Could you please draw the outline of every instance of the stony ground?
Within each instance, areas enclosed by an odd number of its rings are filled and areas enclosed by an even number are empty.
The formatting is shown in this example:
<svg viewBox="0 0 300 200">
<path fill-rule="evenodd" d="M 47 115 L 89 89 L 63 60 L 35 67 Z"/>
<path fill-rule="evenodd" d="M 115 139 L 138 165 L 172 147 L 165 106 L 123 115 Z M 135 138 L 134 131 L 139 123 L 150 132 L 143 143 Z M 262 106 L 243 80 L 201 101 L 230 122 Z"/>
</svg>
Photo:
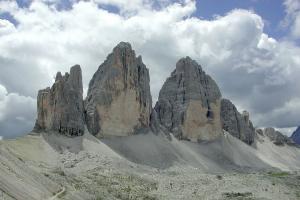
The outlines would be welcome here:
<svg viewBox="0 0 300 200">
<path fill-rule="evenodd" d="M 110 199 L 131 200 L 138 199 L 152 200 L 156 199 L 169 200 L 193 199 L 202 200 L 263 200 L 300 200 L 300 170 L 291 170 L 287 172 L 272 168 L 260 169 L 245 167 L 238 167 L 226 170 L 231 165 L 218 163 L 220 166 L 209 171 L 202 166 L 198 167 L 174 160 L 172 165 L 164 168 L 151 167 L 142 163 L 136 163 L 129 160 L 101 142 L 95 142 L 93 138 L 85 138 L 76 140 L 65 138 L 45 138 L 38 136 L 31 136 L 26 138 L 0 143 L 0 199 L 17 199 L 24 200 L 41 199 L 52 200 L 59 199 L 70 200 L 85 199 L 89 200 Z M 146 155 L 145 151 L 139 158 Z M 223 170 L 217 170 L 226 165 Z M 29 180 L 27 176 L 35 177 Z M 123 146 L 122 151 L 127 150 Z M 230 146 L 235 144 L 231 141 Z M 133 153 L 128 151 L 127 155 Z M 38 147 L 39 151 L 34 150 Z"/>
<path fill-rule="evenodd" d="M 278 171 L 243 173 L 239 172 L 233 173 L 206 174 L 195 168 L 178 167 L 164 170 L 154 169 L 145 169 L 143 166 L 133 165 L 131 169 L 118 170 L 108 164 L 107 165 L 88 170 L 80 174 L 75 174 L 65 169 L 55 169 L 44 174 L 48 177 L 61 185 L 65 189 L 65 193 L 59 199 L 140 199 L 194 199 L 213 200 L 222 199 L 226 200 L 242 199 L 251 200 L 258 199 L 273 200 L 277 199 L 296 200 L 300 199 L 300 175 L 296 172 L 290 173 Z"/>
</svg>

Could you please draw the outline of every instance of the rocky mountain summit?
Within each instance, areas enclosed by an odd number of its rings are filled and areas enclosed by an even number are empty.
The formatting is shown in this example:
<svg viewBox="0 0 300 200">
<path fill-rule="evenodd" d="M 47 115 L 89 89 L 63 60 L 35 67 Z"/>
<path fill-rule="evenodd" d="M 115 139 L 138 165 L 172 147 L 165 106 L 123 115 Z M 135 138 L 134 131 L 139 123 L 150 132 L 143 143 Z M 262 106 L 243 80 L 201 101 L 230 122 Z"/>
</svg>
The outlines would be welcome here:
<svg viewBox="0 0 300 200">
<path fill-rule="evenodd" d="M 218 85 L 210 76 L 205 73 L 200 65 L 189 57 L 182 58 L 176 63 L 176 67 L 164 84 L 159 94 L 158 101 L 152 110 L 152 99 L 150 91 L 150 82 L 149 71 L 143 62 L 141 56 L 137 56 L 129 43 L 120 42 L 113 50 L 99 67 L 90 81 L 86 99 L 82 100 L 82 78 L 80 65 L 73 66 L 70 72 L 62 76 L 59 71 L 52 87 L 39 91 L 38 98 L 38 115 L 34 131 L 56 131 L 64 135 L 73 136 L 83 135 L 85 125 L 91 134 L 99 137 L 114 136 L 127 136 L 135 134 L 143 130 L 151 130 L 158 133 L 172 134 L 179 139 L 184 139 L 194 141 L 209 141 L 219 138 L 225 130 L 235 137 L 250 145 L 254 142 L 255 131 L 249 117 L 249 112 L 239 113 L 233 103 L 226 99 L 222 99 Z"/>
<path fill-rule="evenodd" d="M 235 137 L 250 145 L 254 142 L 255 132 L 255 128 L 254 128 L 252 123 L 249 119 L 249 113 L 245 110 L 242 114 L 238 112 L 237 108 L 235 106 L 230 100 L 226 99 L 222 99 L 221 104 L 221 116 L 222 126 L 224 130 L 225 130 Z"/>
<path fill-rule="evenodd" d="M 150 121 L 150 117 L 152 106 L 152 101 L 149 84 L 150 80 L 148 70 L 142 61 L 142 56 L 136 57 L 135 52 L 129 43 L 121 42 L 114 48 L 112 53 L 108 55 L 107 59 L 101 64 L 90 82 L 87 97 L 85 101 L 86 119 L 88 130 L 95 135 L 108 136 L 106 135 L 124 136 L 131 135 L 140 129 L 149 127 Z"/>
<path fill-rule="evenodd" d="M 291 136 L 291 138 L 295 143 L 300 145 L 300 127 L 298 127 L 293 133 Z"/>
<path fill-rule="evenodd" d="M 51 88 L 47 88 L 39 91 L 37 99 L 37 118 L 34 130 L 38 132 L 41 131 L 56 131 L 64 135 L 73 136 L 78 136 L 83 135 L 84 131 L 84 120 L 83 97 L 82 74 L 81 69 L 79 65 L 74 65 L 76 66 L 71 67 L 70 73 L 66 73 L 63 77 L 61 73 L 62 72 L 58 72 L 55 79 L 55 82 Z"/>
<path fill-rule="evenodd" d="M 256 130 L 256 131 L 258 134 L 269 138 L 269 140 L 273 142 L 276 146 L 277 145 L 281 146 L 285 144 L 290 145 L 294 145 L 294 143 L 290 138 L 285 135 L 284 136 L 281 132 L 274 130 L 276 129 L 272 128 L 268 127 L 270 128 L 260 129 Z"/>
<path fill-rule="evenodd" d="M 222 131 L 220 116 L 221 104 L 221 93 L 215 81 L 203 71 L 200 65 L 189 57 L 186 57 L 179 60 L 176 65 L 176 69 L 171 74 L 164 84 L 159 94 L 158 102 L 156 104 L 154 110 L 157 121 L 164 129 L 174 134 L 177 138 L 188 139 L 193 141 L 204 140 L 211 140 L 216 138 L 221 135 Z"/>
</svg>

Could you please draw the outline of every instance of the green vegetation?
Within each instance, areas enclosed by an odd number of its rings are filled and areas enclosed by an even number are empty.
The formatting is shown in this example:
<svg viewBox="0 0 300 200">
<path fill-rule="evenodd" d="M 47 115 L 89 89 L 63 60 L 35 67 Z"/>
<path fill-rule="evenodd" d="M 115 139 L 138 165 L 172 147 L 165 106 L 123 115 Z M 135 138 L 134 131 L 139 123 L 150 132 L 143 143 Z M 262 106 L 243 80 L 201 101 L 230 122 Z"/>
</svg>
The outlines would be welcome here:
<svg viewBox="0 0 300 200">
<path fill-rule="evenodd" d="M 79 191 L 83 191 L 89 194 L 95 195 L 95 200 L 107 199 L 117 200 L 115 199 L 123 200 L 139 199 L 150 200 L 154 200 L 158 198 L 150 192 L 154 191 L 152 190 L 157 190 L 157 183 L 147 179 L 145 179 L 139 176 L 131 174 L 127 174 L 113 173 L 111 174 L 101 173 L 101 170 L 94 169 L 88 172 L 85 176 L 80 179 L 75 177 L 71 178 L 68 178 L 68 182 L 72 184 L 74 189 Z"/>
<path fill-rule="evenodd" d="M 282 172 L 284 171 L 280 172 L 269 172 L 268 174 L 272 177 L 284 177 L 290 175 L 290 173 L 286 172 Z"/>
</svg>

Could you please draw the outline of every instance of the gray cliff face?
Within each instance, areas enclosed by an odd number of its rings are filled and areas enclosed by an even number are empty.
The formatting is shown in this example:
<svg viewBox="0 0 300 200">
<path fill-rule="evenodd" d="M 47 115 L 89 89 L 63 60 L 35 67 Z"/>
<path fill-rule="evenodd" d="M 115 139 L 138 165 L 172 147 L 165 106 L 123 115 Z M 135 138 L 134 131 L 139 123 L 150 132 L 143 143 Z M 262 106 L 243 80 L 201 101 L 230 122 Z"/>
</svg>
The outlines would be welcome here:
<svg viewBox="0 0 300 200">
<path fill-rule="evenodd" d="M 176 65 L 176 69 L 171 74 L 164 84 L 159 94 L 158 102 L 156 104 L 152 116 L 152 120 L 155 128 L 173 133 L 177 138 L 184 139 L 188 139 L 193 141 L 206 140 L 211 140 L 220 136 L 222 132 L 221 122 L 220 120 L 221 94 L 217 85 L 213 79 L 203 71 L 200 65 L 195 61 L 188 57 L 179 60 Z"/>
<path fill-rule="evenodd" d="M 266 136 L 276 145 L 282 145 L 286 144 L 290 145 L 294 145 L 294 142 L 288 137 L 282 134 L 281 132 L 277 131 L 273 128 L 265 128 L 263 132 L 265 136 Z"/>
<path fill-rule="evenodd" d="M 152 102 L 149 83 L 150 81 L 149 72 L 145 65 L 143 64 L 141 56 L 137 57 L 136 56 L 129 43 L 121 42 L 113 50 L 113 51 L 100 66 L 90 82 L 87 97 L 85 101 L 85 111 L 87 127 L 92 134 L 100 136 L 108 136 L 112 135 L 117 136 L 125 136 L 133 134 L 140 129 L 149 127 Z"/>
<path fill-rule="evenodd" d="M 241 114 L 238 111 L 235 106 L 231 101 L 226 99 L 222 99 L 221 104 L 221 116 L 222 126 L 224 130 L 225 130 L 235 137 L 250 145 L 254 142 L 255 134 L 255 130 L 253 126 L 251 121 L 249 119 L 249 113 L 245 111 Z"/>
<path fill-rule="evenodd" d="M 83 98 L 82 74 L 81 69 L 79 65 L 74 65 L 76 66 L 71 67 L 70 74 L 66 73 L 63 77 L 59 71 L 56 76 L 55 82 L 51 88 L 47 88 L 39 91 L 37 99 L 37 110 L 38 114 L 35 126 L 33 131 L 56 131 L 64 135 L 71 136 L 76 136 L 83 135 L 84 131 Z"/>
</svg>

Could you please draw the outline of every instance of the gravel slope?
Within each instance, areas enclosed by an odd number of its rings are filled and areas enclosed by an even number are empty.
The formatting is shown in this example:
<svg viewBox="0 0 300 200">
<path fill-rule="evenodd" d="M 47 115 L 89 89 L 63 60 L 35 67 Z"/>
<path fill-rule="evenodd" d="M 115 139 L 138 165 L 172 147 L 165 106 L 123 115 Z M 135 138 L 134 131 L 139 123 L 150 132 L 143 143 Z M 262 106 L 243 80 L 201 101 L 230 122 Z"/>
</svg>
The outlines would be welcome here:
<svg viewBox="0 0 300 200">
<path fill-rule="evenodd" d="M 251 147 L 228 134 L 214 142 L 198 144 L 186 141 L 179 141 L 174 138 L 169 139 L 163 136 L 150 133 L 121 138 L 114 138 L 99 140 L 88 134 L 74 139 L 54 134 L 30 135 L 12 140 L 4 140 L 0 142 L 0 199 L 18 199 L 22 200 L 49 199 L 300 199 L 300 177 L 298 173 L 300 169 L 300 152 L 299 148 L 288 146 L 276 146 L 266 138 L 260 138 L 255 147 Z M 288 171 L 288 173 L 279 171 L 280 170 Z"/>
</svg>

